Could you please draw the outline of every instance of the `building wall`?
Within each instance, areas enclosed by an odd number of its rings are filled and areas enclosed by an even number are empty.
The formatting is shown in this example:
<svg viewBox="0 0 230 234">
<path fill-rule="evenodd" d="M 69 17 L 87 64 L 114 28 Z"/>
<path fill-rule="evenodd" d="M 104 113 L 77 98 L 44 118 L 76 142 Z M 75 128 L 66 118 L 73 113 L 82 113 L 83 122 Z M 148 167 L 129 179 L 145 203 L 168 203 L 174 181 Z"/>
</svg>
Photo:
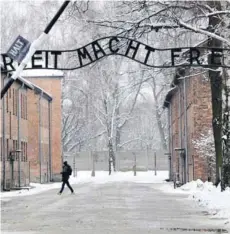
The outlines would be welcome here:
<svg viewBox="0 0 230 234">
<path fill-rule="evenodd" d="M 23 152 L 21 167 L 21 179 L 27 183 L 28 183 L 29 179 L 34 182 L 47 182 L 51 180 L 60 180 L 61 178 L 60 173 L 62 165 L 61 142 L 61 78 L 53 78 L 46 77 L 42 78 L 31 78 L 30 81 L 50 94 L 54 97 L 52 102 L 46 95 L 40 96 L 40 92 L 37 90 L 31 90 L 24 88 L 19 96 L 23 100 L 21 108 L 22 110 L 22 118 L 20 118 L 21 139 L 22 143 L 20 146 Z M 4 98 L 6 111 L 5 118 L 5 156 L 8 155 L 11 150 L 18 148 L 17 142 L 18 138 L 17 103 L 15 105 L 16 95 L 16 91 L 20 86 L 20 82 L 14 82 L 10 90 Z M 7 160 L 5 166 L 6 170 L 5 175 L 7 184 L 11 183 L 11 187 L 17 186 L 15 181 L 19 181 L 16 177 L 18 173 L 18 164 L 15 160 L 13 171 L 12 170 L 12 163 Z M 0 133 L 1 141 L 1 162 L 3 158 L 2 147 L 3 143 L 2 138 L 2 115 L 1 117 L 1 129 Z M 1 170 L 3 176 L 3 163 L 1 163 Z M 51 119 L 51 127 L 49 126 L 50 122 Z M 12 179 L 12 171 L 14 175 Z"/>
<path fill-rule="evenodd" d="M 24 179 L 29 176 L 28 169 L 28 156 L 27 152 L 28 140 L 28 131 L 27 108 L 27 101 L 28 89 L 24 87 L 20 88 L 21 84 L 18 82 L 14 82 L 10 89 L 8 91 L 5 96 L 1 101 L 1 129 L 0 133 L 1 143 L 1 184 L 3 184 L 3 177 L 4 170 L 3 163 L 4 157 L 6 161 L 5 168 L 5 181 L 10 187 L 14 187 L 19 185 L 22 186 L 28 185 L 28 179 Z M 15 162 L 10 161 L 10 152 L 14 157 Z M 21 153 L 12 153 L 16 150 L 21 150 Z M 3 136 L 3 130 L 5 130 L 5 139 Z M 18 104 L 22 107 L 18 111 Z M 1 80 L 3 83 L 4 76 L 3 74 Z M 4 101 L 4 111 L 2 110 Z M 3 117 L 5 120 L 5 125 L 3 122 Z M 3 151 L 3 147 L 5 144 L 4 153 Z M 19 163 L 19 158 L 20 160 L 20 166 Z M 20 117 L 18 121 L 18 116 Z M 17 134 L 20 132 L 20 135 Z M 0 85 L 3 86 L 3 84 Z"/>
<path fill-rule="evenodd" d="M 33 93 L 35 92 L 30 92 L 28 96 L 30 101 L 28 104 L 29 121 L 28 125 L 29 131 L 28 149 L 28 153 L 30 161 L 31 179 L 32 182 L 40 182 L 42 183 L 49 182 L 51 178 L 50 179 L 49 167 L 50 169 L 49 152 L 49 122 L 48 109 L 49 101 L 39 94 Z"/>
<path fill-rule="evenodd" d="M 187 175 L 187 181 L 190 181 L 194 179 L 208 180 L 207 169 L 207 160 L 199 154 L 199 151 L 194 148 L 194 141 L 200 138 L 202 134 L 206 134 L 209 129 L 212 128 L 212 115 L 211 94 L 209 81 L 205 77 L 203 73 L 198 75 L 193 75 L 186 79 L 184 88 L 184 80 L 180 80 L 177 89 L 174 93 L 170 101 L 170 107 L 169 111 L 171 111 L 170 124 L 171 122 L 170 131 L 172 162 L 172 174 L 178 173 L 180 181 L 185 182 L 185 178 Z M 187 171 L 185 171 L 186 162 L 181 151 L 175 151 L 175 148 L 187 149 L 187 157 L 188 161 Z M 185 123 L 187 118 L 187 124 Z"/>
<path fill-rule="evenodd" d="M 179 171 L 178 166 L 179 168 L 179 159 L 178 152 L 177 154 L 174 150 L 175 148 L 179 148 L 179 124 L 178 120 L 179 114 L 178 110 L 179 108 L 178 101 L 178 97 L 179 96 L 175 95 L 172 97 L 171 104 L 171 114 L 172 112 L 171 119 L 171 135 L 172 133 L 171 139 L 171 143 L 172 149 L 171 147 L 172 153 L 172 170 L 174 173 Z"/>
<path fill-rule="evenodd" d="M 61 79 L 59 76 L 58 78 L 52 77 L 51 78 L 47 77 L 27 77 L 28 80 L 37 85 L 43 89 L 53 97 L 51 108 L 51 137 L 52 167 L 53 172 L 54 180 L 60 180 L 60 172 L 62 168 L 62 154 L 61 133 L 61 122 L 62 118 L 61 113 L 62 113 L 61 106 Z"/>
<path fill-rule="evenodd" d="M 12 162 L 8 160 L 5 162 L 5 166 L 6 184 L 6 189 L 9 190 L 13 188 L 19 187 L 19 178 L 20 178 L 20 184 L 21 187 L 29 186 L 30 182 L 30 168 L 29 161 L 24 161 L 20 163 L 20 177 L 19 174 L 18 166 L 19 162 L 17 161 Z M 3 165 L 3 161 L 0 161 L 0 166 L 2 171 Z M 3 179 L 1 176 L 1 183 L 3 183 Z"/>
<path fill-rule="evenodd" d="M 193 134 L 194 135 L 190 136 L 192 141 L 198 140 L 201 136 L 201 134 L 205 134 L 209 131 L 208 130 L 212 128 L 212 114 L 211 93 L 211 89 L 209 81 L 206 79 L 204 79 L 204 76 L 201 75 L 197 76 L 193 79 L 192 87 L 193 93 L 193 115 L 194 129 Z M 196 179 L 200 178 L 203 180 L 207 180 L 208 178 L 207 165 L 207 161 L 203 156 L 199 154 L 198 150 L 194 150 L 194 143 L 193 146 L 193 151 L 192 155 L 194 158 L 194 179 Z"/>
</svg>

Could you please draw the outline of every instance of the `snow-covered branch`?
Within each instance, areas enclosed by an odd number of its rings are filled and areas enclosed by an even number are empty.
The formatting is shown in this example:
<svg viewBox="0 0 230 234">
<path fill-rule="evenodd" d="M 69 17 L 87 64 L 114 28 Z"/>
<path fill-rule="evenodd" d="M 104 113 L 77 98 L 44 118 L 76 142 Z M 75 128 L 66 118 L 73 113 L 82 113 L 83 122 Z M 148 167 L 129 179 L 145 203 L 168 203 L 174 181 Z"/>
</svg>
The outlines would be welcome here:
<svg viewBox="0 0 230 234">
<path fill-rule="evenodd" d="M 230 42 L 229 40 L 217 35 L 217 34 L 207 31 L 204 30 L 196 27 L 194 27 L 190 25 L 185 23 L 181 20 L 178 20 L 178 24 L 183 26 L 183 27 L 191 30 L 198 33 L 201 33 L 208 36 L 216 39 L 220 41 L 224 42 L 230 46 Z"/>
<path fill-rule="evenodd" d="M 134 141 L 140 141 L 143 139 L 139 138 L 135 138 L 133 139 L 132 139 L 122 143 L 123 144 L 119 144 L 119 147 L 122 148 L 123 146 L 128 144 Z"/>
</svg>

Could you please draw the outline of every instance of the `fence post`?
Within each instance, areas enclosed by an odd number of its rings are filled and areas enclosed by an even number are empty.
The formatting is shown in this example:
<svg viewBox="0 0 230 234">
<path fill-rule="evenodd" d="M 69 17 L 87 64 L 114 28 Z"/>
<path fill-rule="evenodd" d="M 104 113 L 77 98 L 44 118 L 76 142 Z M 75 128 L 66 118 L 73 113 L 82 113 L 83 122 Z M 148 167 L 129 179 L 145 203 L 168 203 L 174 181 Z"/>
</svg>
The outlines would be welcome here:
<svg viewBox="0 0 230 234">
<path fill-rule="evenodd" d="M 148 151 L 148 145 L 146 148 L 146 166 L 147 172 L 149 169 L 149 164 Z"/>
<path fill-rule="evenodd" d="M 133 168 L 134 172 L 134 176 L 136 176 L 136 168 L 137 170 L 136 165 L 136 154 L 134 152 L 134 164 Z"/>
<path fill-rule="evenodd" d="M 94 177 L 95 177 L 95 160 L 94 153 L 93 155 L 91 150 L 90 153 L 92 161 L 92 172 L 91 176 Z"/>
<path fill-rule="evenodd" d="M 156 152 L 154 152 L 154 161 L 155 173 L 155 177 L 157 174 L 157 167 L 156 156 Z"/>
</svg>

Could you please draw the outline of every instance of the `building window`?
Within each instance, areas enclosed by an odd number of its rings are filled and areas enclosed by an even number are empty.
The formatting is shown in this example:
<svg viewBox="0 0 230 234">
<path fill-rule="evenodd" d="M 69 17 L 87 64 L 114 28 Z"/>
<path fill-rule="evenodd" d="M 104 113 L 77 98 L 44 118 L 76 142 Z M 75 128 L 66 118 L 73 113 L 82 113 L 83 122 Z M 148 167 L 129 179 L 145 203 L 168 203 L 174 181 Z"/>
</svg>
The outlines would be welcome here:
<svg viewBox="0 0 230 234">
<path fill-rule="evenodd" d="M 23 160 L 24 156 L 24 142 L 21 142 L 21 161 L 25 161 Z"/>
<path fill-rule="evenodd" d="M 6 142 L 6 159 L 9 160 L 9 139 L 7 139 Z"/>
<path fill-rule="evenodd" d="M 15 90 L 15 115 L 18 115 L 18 105 L 19 91 L 17 90 Z"/>
<path fill-rule="evenodd" d="M 25 161 L 27 162 L 28 157 L 27 156 L 27 142 L 25 142 Z"/>
<path fill-rule="evenodd" d="M 23 116 L 24 112 L 24 107 L 23 103 L 24 105 L 23 100 L 23 94 L 21 94 L 21 101 L 20 99 L 21 105 L 21 118 L 24 118 L 24 114 Z"/>
<path fill-rule="evenodd" d="M 21 157 L 21 161 L 24 161 L 24 142 L 21 142 L 21 153 L 20 151 Z"/>
<path fill-rule="evenodd" d="M 16 93 L 14 88 L 13 91 L 13 115 L 16 115 L 15 108 L 16 104 L 16 100 L 15 102 L 16 98 L 15 100 Z"/>
<path fill-rule="evenodd" d="M 19 160 L 19 153 L 17 152 L 15 152 L 15 156 L 15 160 Z M 18 149 L 18 142 L 19 141 L 15 140 L 15 151 Z"/>
<path fill-rule="evenodd" d="M 11 112 L 9 112 L 9 132 L 10 138 L 11 140 L 12 127 L 12 123 Z"/>
<path fill-rule="evenodd" d="M 22 152 L 22 159 L 21 157 L 22 161 L 25 161 L 25 144 L 26 143 L 22 142 L 22 150 L 21 148 Z"/>
<path fill-rule="evenodd" d="M 26 95 L 22 94 L 21 95 L 21 118 L 26 119 L 27 119 L 27 99 Z"/>
<path fill-rule="evenodd" d="M 15 160 L 18 160 L 18 155 L 19 153 L 15 151 L 19 148 L 17 147 L 18 141 L 17 140 L 13 140 L 13 155 L 15 156 Z"/>
<path fill-rule="evenodd" d="M 10 107 L 11 101 L 10 102 L 11 96 L 11 89 L 10 87 L 6 95 L 6 109 L 8 113 L 10 111 Z"/>
<path fill-rule="evenodd" d="M 21 118 L 23 118 L 23 99 L 22 101 L 23 97 L 22 99 L 22 94 L 21 93 L 20 98 L 21 112 Z"/>
<path fill-rule="evenodd" d="M 14 99 L 15 95 L 15 90 L 13 88 L 13 116 L 15 113 L 14 114 L 15 109 L 14 107 L 15 105 L 15 97 Z"/>
<path fill-rule="evenodd" d="M 27 142 L 21 142 L 21 161 L 27 161 Z"/>
<path fill-rule="evenodd" d="M 25 119 L 27 119 L 27 95 L 25 95 L 25 106 L 24 104 L 25 108 Z M 26 144 L 27 144 L 27 143 L 26 142 Z"/>
<path fill-rule="evenodd" d="M 9 109 L 9 96 L 7 91 L 6 96 L 6 110 L 8 113 Z"/>
<path fill-rule="evenodd" d="M 17 104 L 18 96 L 17 98 L 18 94 L 17 96 L 18 92 L 18 91 L 14 89 L 13 90 L 13 115 L 16 115 L 17 117 L 17 112 L 18 102 Z"/>
<path fill-rule="evenodd" d="M 13 151 L 15 151 L 16 150 L 15 141 L 14 139 L 13 141 Z"/>
</svg>

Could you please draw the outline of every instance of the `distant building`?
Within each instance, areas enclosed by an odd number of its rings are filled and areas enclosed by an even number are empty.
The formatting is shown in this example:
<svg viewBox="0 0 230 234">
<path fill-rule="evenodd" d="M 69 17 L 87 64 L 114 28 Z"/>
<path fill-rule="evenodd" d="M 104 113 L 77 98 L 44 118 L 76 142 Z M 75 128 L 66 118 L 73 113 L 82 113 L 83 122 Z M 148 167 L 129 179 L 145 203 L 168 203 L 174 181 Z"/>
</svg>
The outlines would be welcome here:
<svg viewBox="0 0 230 234">
<path fill-rule="evenodd" d="M 38 71 L 34 74 L 40 74 L 40 78 L 32 73 L 25 72 L 25 78 L 20 78 L 15 81 L 2 100 L 0 109 L 1 113 L 1 129 L 0 133 L 1 143 L 1 183 L 7 189 L 22 186 L 26 186 L 31 182 L 39 182 L 43 183 L 55 180 L 60 180 L 60 174 L 62 162 L 61 145 L 61 78 L 64 76 L 59 71 L 58 75 L 50 74 L 49 71 Z M 7 79 L 7 74 L 1 72 L 1 90 Z"/>
</svg>

